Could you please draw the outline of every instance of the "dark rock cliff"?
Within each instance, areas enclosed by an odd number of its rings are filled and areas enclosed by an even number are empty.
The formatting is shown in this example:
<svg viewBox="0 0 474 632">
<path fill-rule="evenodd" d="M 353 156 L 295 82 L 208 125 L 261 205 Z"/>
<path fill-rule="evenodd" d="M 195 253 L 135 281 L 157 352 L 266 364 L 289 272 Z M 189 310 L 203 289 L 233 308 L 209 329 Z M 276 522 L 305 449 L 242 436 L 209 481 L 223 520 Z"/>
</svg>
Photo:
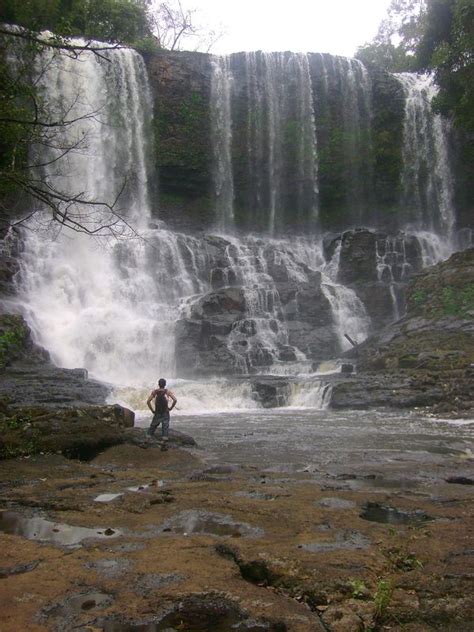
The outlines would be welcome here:
<svg viewBox="0 0 474 632">
<path fill-rule="evenodd" d="M 407 314 L 400 320 L 386 327 L 362 344 L 352 355 L 357 354 L 358 375 L 334 387 L 332 404 L 337 407 L 364 407 L 376 405 L 403 406 L 428 406 L 437 405 L 441 413 L 455 410 L 462 413 L 473 411 L 474 401 L 474 248 L 454 255 L 448 260 L 424 270 L 412 279 L 407 290 Z"/>
</svg>

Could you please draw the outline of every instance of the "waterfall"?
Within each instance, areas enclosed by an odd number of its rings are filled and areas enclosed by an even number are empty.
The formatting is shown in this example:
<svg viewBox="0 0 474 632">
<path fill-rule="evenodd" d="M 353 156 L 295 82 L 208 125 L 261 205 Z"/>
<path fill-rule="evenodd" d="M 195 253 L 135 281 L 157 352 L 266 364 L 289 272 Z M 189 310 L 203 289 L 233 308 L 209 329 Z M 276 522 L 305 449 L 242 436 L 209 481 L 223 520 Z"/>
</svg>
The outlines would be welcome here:
<svg viewBox="0 0 474 632">
<path fill-rule="evenodd" d="M 319 380 L 315 381 L 306 381 L 298 383 L 292 383 L 288 404 L 289 407 L 304 408 L 313 408 L 323 410 L 327 409 L 330 403 L 332 392 L 332 385 Z"/>
<path fill-rule="evenodd" d="M 403 163 L 402 186 L 403 190 L 401 204 L 407 215 L 408 221 L 415 229 L 429 231 L 445 236 L 448 242 L 452 239 L 455 222 L 453 199 L 453 178 L 450 168 L 447 136 L 448 132 L 448 123 L 439 115 L 432 113 L 431 102 L 437 90 L 430 76 L 402 73 L 397 76 L 403 87 L 405 94 L 405 115 L 403 137 Z"/>
<path fill-rule="evenodd" d="M 218 218 L 225 217 L 227 226 L 232 218 L 230 197 L 233 193 L 234 169 L 245 177 L 244 191 L 235 191 L 237 205 L 248 229 L 262 228 L 272 235 L 296 225 L 316 225 L 318 213 L 318 191 L 316 133 L 312 89 L 307 55 L 292 53 L 258 53 L 236 53 L 228 58 L 218 58 L 213 65 L 211 100 L 212 119 L 218 121 L 213 134 L 215 164 L 214 169 L 214 186 L 216 193 Z M 232 115 L 245 122 L 245 138 L 232 138 Z M 232 154 L 239 155 L 239 164 L 231 165 Z M 232 108 L 230 102 L 230 84 L 234 94 Z"/>
<path fill-rule="evenodd" d="M 366 68 L 358 60 L 324 54 L 315 53 L 310 55 L 311 74 L 315 99 L 315 109 L 317 128 L 318 144 L 321 148 L 321 170 L 326 174 L 320 185 L 320 204 L 323 209 L 327 198 L 334 199 L 334 188 L 338 190 L 338 208 L 343 204 L 346 221 L 346 226 L 366 223 L 371 221 L 374 174 L 372 130 L 372 82 Z"/>
<path fill-rule="evenodd" d="M 379 282 L 384 282 L 388 284 L 392 306 L 393 320 L 399 320 L 401 313 L 397 291 L 397 282 L 406 280 L 409 276 L 411 271 L 411 266 L 407 261 L 405 245 L 405 240 L 403 236 L 400 237 L 386 237 L 385 239 L 376 241 L 376 254 L 377 276 Z"/>
<path fill-rule="evenodd" d="M 152 108 L 152 98 L 142 57 L 132 50 L 118 49 L 113 51 L 104 51 L 98 56 L 88 51 L 83 51 L 78 59 L 52 50 L 45 50 L 38 58 L 36 70 L 40 93 L 47 103 L 47 111 L 51 121 L 59 120 L 76 121 L 54 130 L 52 140 L 47 146 L 33 146 L 31 159 L 34 164 L 41 164 L 40 171 L 45 181 L 55 189 L 71 197 L 79 194 L 86 199 L 102 203 L 79 212 L 74 218 L 91 227 L 99 223 L 106 224 L 115 220 L 104 208 L 104 203 L 114 207 L 120 216 L 126 208 L 126 221 L 141 226 L 149 215 L 148 180 Z M 83 40 L 72 40 L 79 45 L 84 45 Z"/>
<path fill-rule="evenodd" d="M 305 375 L 308 381 L 292 394 L 292 405 L 325 407 L 329 402 L 331 386 L 314 380 L 314 366 L 350 348 L 345 333 L 360 344 L 369 334 L 371 321 L 355 290 L 338 282 L 341 236 L 329 262 L 325 259 L 322 235 L 317 234 L 320 165 L 327 155 L 318 156 L 319 134 L 339 132 L 337 147 L 346 160 L 342 196 L 351 203 L 348 224 L 360 220 L 369 206 L 372 181 L 370 80 L 364 66 L 353 60 L 289 53 L 242 53 L 212 59 L 211 112 L 217 234 L 186 235 L 164 227 L 152 227 L 149 196 L 152 101 L 143 59 L 134 51 L 121 49 L 104 53 L 106 60 L 86 51 L 78 62 L 63 54 L 44 54 L 38 66 L 39 85 L 53 120 L 59 113 L 77 121 L 61 130 L 55 148 L 32 147 L 32 155 L 47 183 L 70 196 L 81 194 L 89 201 L 105 202 L 141 233 L 134 238 L 102 243 L 84 235 L 55 230 L 42 215 L 49 233 L 37 230 L 35 220 L 23 234 L 17 299 L 40 344 L 47 348 L 58 366 L 87 368 L 93 376 L 116 385 L 141 389 L 163 375 L 169 378 L 204 379 L 239 374 Z M 441 123 L 426 110 L 426 84 L 401 76 L 407 92 L 404 157 L 406 161 L 422 131 L 429 137 L 414 162 L 414 171 L 404 173 L 404 197 L 420 203 L 422 187 L 426 185 L 426 208 L 417 207 L 413 217 L 420 248 L 407 259 L 408 240 L 377 235 L 375 256 L 379 281 L 389 284 L 395 317 L 399 316 L 398 285 L 409 271 L 408 260 L 432 263 L 445 253 L 441 238 L 420 228 L 453 230 L 445 137 Z M 83 222 L 114 221 L 109 209 L 93 203 Z M 232 409 L 238 400 L 253 406 L 248 387 L 240 385 L 232 391 Z M 207 388 L 202 381 L 194 390 L 196 402 Z M 329 121 L 335 97 L 338 116 Z M 440 178 L 447 181 L 446 195 L 441 195 Z M 331 238 L 326 252 L 331 252 L 337 237 Z M 62 156 L 60 147 L 75 147 Z M 282 236 L 299 230 L 300 236 Z M 427 167 L 431 151 L 435 160 Z M 244 229 L 237 238 L 234 228 Z"/>
<path fill-rule="evenodd" d="M 232 142 L 231 95 L 232 80 L 230 70 L 230 61 L 228 56 L 215 58 L 212 63 L 211 98 L 211 139 L 214 157 L 213 174 L 216 202 L 216 211 L 217 227 L 221 230 L 232 229 L 234 222 L 234 193 L 231 150 Z"/>
<path fill-rule="evenodd" d="M 23 236 L 23 245 L 18 282 L 18 299 L 40 343 L 50 351 L 56 364 L 70 368 L 86 367 L 99 378 L 119 383 L 130 378 L 140 381 L 157 362 L 169 371 L 174 363 L 173 325 L 174 318 L 166 284 L 158 287 L 147 271 L 150 258 L 165 271 L 173 239 L 168 235 L 151 241 L 136 239 L 101 244 L 88 236 L 64 230 L 58 233 L 57 226 L 49 223 L 49 215 L 46 210 L 38 220 L 48 228 L 45 236 L 34 217 Z M 145 225 L 150 213 L 148 195 L 148 143 L 150 138 L 152 101 L 142 57 L 132 50 L 120 49 L 101 53 L 100 57 L 90 52 L 82 52 L 79 61 L 65 54 L 46 52 L 39 57 L 37 70 L 41 92 L 53 120 L 61 115 L 76 122 L 61 128 L 48 149 L 32 147 L 32 160 L 42 164 L 42 176 L 49 185 L 71 197 L 80 194 L 87 199 L 99 202 L 74 217 L 85 225 L 94 228 L 101 222 L 106 225 L 117 221 L 100 203 L 113 206 L 119 193 L 124 192 L 113 209 L 124 215 L 126 222 L 139 228 Z M 64 154 L 63 147 L 73 148 Z"/>
</svg>

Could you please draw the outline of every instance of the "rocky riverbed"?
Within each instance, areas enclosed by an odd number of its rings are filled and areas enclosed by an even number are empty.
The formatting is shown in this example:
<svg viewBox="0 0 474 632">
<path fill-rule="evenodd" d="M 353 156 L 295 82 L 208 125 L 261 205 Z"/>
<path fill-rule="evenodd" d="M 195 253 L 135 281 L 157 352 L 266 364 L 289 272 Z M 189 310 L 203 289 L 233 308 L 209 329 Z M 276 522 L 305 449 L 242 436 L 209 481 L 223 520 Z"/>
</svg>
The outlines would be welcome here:
<svg viewBox="0 0 474 632">
<path fill-rule="evenodd" d="M 158 442 L 114 445 L 86 461 L 50 454 L 5 460 L 0 470 L 1 510 L 0 518 L 2 630 L 103 630 L 116 632 L 138 630 L 247 630 L 353 632 L 362 630 L 463 631 L 474 627 L 472 588 L 474 462 L 472 458 L 472 424 L 454 426 L 394 415 L 364 420 L 362 412 L 342 418 L 286 410 L 276 417 L 274 412 L 194 418 L 175 417 L 174 427 L 188 432 L 193 427 L 200 447 L 172 447 L 163 453 Z"/>
</svg>

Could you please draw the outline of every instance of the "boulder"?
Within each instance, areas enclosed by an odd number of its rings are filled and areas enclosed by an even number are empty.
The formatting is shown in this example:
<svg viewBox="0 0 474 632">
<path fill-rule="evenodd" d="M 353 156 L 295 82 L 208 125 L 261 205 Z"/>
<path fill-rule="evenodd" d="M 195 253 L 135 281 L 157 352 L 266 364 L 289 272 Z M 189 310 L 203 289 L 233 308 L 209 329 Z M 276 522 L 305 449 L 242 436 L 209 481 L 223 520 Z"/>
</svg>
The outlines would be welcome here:
<svg viewBox="0 0 474 632">
<path fill-rule="evenodd" d="M 135 413 L 118 405 L 102 406 L 91 406 L 79 408 L 53 408 L 46 406 L 27 406 L 11 408 L 6 403 L 1 407 L 0 417 L 1 437 L 0 458 L 9 458 L 27 454 L 33 454 L 43 452 L 61 453 L 67 457 L 86 459 L 92 458 L 105 448 L 125 442 L 124 429 L 133 427 Z"/>
<path fill-rule="evenodd" d="M 364 229 L 358 229 L 351 231 L 347 231 L 343 233 L 341 241 L 340 261 L 338 275 L 338 281 L 345 285 L 349 285 L 357 283 L 377 282 L 376 252 L 376 236 L 374 232 Z"/>
</svg>

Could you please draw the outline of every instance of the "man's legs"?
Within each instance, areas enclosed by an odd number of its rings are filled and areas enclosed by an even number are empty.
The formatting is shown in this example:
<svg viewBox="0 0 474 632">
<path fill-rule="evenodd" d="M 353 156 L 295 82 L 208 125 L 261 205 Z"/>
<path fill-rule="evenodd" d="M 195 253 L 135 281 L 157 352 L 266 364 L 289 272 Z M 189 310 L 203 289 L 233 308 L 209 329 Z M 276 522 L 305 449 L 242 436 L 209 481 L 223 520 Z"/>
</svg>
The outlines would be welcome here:
<svg viewBox="0 0 474 632">
<path fill-rule="evenodd" d="M 167 445 L 169 437 L 169 427 L 170 417 L 169 413 L 165 413 L 160 419 L 162 424 L 162 449 L 167 449 Z"/>
<path fill-rule="evenodd" d="M 147 433 L 148 436 L 153 437 L 156 430 L 162 421 L 162 417 L 158 415 L 154 414 L 152 421 L 148 430 Z"/>
</svg>

